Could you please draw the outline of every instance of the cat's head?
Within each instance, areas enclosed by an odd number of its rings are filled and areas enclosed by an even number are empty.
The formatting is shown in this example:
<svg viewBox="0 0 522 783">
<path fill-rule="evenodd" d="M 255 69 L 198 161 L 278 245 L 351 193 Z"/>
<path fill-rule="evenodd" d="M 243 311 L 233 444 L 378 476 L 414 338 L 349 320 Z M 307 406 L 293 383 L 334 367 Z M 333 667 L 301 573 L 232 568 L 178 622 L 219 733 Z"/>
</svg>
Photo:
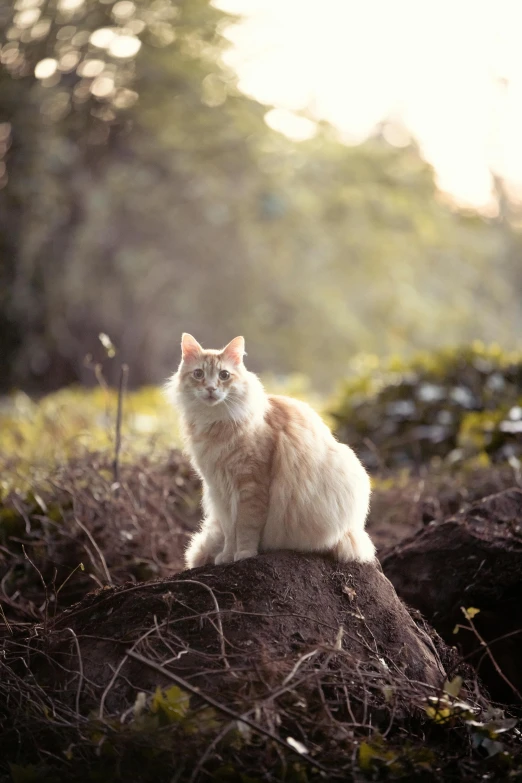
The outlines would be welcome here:
<svg viewBox="0 0 522 783">
<path fill-rule="evenodd" d="M 190 334 L 184 333 L 181 341 L 182 359 L 178 372 L 178 388 L 188 403 L 198 403 L 207 407 L 215 407 L 222 404 L 227 408 L 240 402 L 245 394 L 248 381 L 248 374 L 243 362 L 245 345 L 243 337 L 235 337 L 223 350 L 204 349 Z"/>
</svg>

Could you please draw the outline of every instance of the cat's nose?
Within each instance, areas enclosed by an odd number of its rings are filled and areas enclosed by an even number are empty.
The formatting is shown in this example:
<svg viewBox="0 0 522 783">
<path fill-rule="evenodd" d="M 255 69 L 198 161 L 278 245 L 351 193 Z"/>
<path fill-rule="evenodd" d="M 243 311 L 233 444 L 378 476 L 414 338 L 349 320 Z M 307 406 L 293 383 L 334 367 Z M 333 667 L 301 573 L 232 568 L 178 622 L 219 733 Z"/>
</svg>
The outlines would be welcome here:
<svg viewBox="0 0 522 783">
<path fill-rule="evenodd" d="M 210 393 L 216 392 L 217 388 L 216 386 L 206 386 L 206 390 Z"/>
</svg>

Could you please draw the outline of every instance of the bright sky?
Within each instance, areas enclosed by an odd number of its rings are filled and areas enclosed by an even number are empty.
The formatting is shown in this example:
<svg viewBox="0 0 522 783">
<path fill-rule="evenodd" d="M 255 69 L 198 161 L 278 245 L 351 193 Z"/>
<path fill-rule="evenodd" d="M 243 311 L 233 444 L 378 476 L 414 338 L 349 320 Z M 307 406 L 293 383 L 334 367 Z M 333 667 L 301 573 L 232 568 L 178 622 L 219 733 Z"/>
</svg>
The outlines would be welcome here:
<svg viewBox="0 0 522 783">
<path fill-rule="evenodd" d="M 309 136 L 315 126 L 291 113 L 306 110 L 309 116 L 324 119 L 336 126 L 350 144 L 362 140 L 382 118 L 392 117 L 415 135 L 426 158 L 436 167 L 440 187 L 465 204 L 481 206 L 491 201 L 491 168 L 506 178 L 515 189 L 522 188 L 522 0 L 215 0 L 219 8 L 243 15 L 244 20 L 227 34 L 234 44 L 226 59 L 239 73 L 241 90 L 276 108 L 267 114 L 267 123 L 295 138 Z"/>
</svg>

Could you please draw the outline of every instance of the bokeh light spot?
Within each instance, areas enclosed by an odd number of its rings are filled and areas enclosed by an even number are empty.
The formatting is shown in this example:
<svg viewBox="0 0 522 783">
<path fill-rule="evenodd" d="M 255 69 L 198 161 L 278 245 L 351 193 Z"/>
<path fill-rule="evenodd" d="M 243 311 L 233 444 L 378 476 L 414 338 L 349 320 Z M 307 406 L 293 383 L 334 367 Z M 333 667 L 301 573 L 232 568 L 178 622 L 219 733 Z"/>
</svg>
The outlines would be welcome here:
<svg viewBox="0 0 522 783">
<path fill-rule="evenodd" d="M 145 29 L 146 25 L 144 21 L 139 19 L 131 19 L 126 24 L 126 28 L 131 34 L 137 35 L 141 33 Z"/>
<path fill-rule="evenodd" d="M 127 109 L 131 107 L 138 99 L 138 94 L 136 91 L 124 88 L 118 91 L 113 100 L 113 105 L 118 109 Z"/>
<path fill-rule="evenodd" d="M 72 37 L 71 42 L 72 46 L 79 48 L 83 47 L 89 40 L 90 36 L 88 31 L 82 31 L 84 30 L 78 32 Z"/>
<path fill-rule="evenodd" d="M 106 98 L 110 96 L 114 90 L 114 81 L 112 77 L 106 75 L 100 76 L 95 79 L 92 84 L 90 90 L 93 95 L 98 98 Z"/>
<path fill-rule="evenodd" d="M 391 123 L 385 123 L 382 129 L 383 138 L 391 145 L 397 147 L 406 147 L 411 143 L 412 139 L 411 134 L 405 126 L 401 123 L 389 122 Z"/>
<path fill-rule="evenodd" d="M 119 0 L 119 2 L 116 2 L 112 10 L 112 15 L 119 21 L 126 20 L 130 18 L 135 12 L 136 8 L 135 3 L 130 0 Z"/>
<path fill-rule="evenodd" d="M 130 58 L 136 55 L 141 47 L 141 41 L 136 37 L 128 35 L 118 35 L 113 38 L 108 47 L 109 53 L 114 57 L 121 59 Z"/>
<path fill-rule="evenodd" d="M 50 29 L 51 25 L 51 20 L 46 18 L 44 19 L 40 19 L 32 28 L 30 32 L 30 37 L 32 40 L 36 40 L 44 38 L 48 33 Z"/>
<path fill-rule="evenodd" d="M 38 62 L 35 68 L 34 74 L 37 79 L 46 79 L 54 75 L 58 67 L 58 63 L 56 59 L 52 58 L 45 58 Z"/>
<path fill-rule="evenodd" d="M 13 20 L 14 25 L 19 28 L 28 28 L 35 24 L 38 20 L 41 14 L 40 9 L 36 8 L 30 8 L 16 14 Z"/>
<path fill-rule="evenodd" d="M 59 70 L 65 73 L 70 72 L 75 69 L 80 59 L 79 53 L 75 51 L 71 51 L 64 54 L 60 59 L 59 64 Z"/>
<path fill-rule="evenodd" d="M 175 40 L 176 35 L 172 25 L 164 22 L 156 22 L 149 25 L 149 32 L 151 36 L 151 42 L 154 46 L 161 47 L 167 46 Z"/>
<path fill-rule="evenodd" d="M 58 10 L 68 12 L 74 11 L 78 9 L 84 5 L 84 0 L 59 0 L 58 5 Z"/>
<path fill-rule="evenodd" d="M 107 49 L 110 45 L 116 35 L 115 31 L 110 28 L 100 28 L 91 34 L 89 40 L 92 45 L 98 48 Z"/>
<path fill-rule="evenodd" d="M 105 67 L 105 62 L 99 59 L 89 59 L 91 60 L 86 60 L 80 64 L 77 70 L 78 74 L 83 77 L 88 78 L 94 78 L 100 75 L 103 71 Z"/>
<path fill-rule="evenodd" d="M 27 9 L 31 9 L 39 6 L 43 4 L 43 0 L 17 0 L 14 6 L 15 10 L 20 11 Z"/>
<path fill-rule="evenodd" d="M 265 121 L 269 127 L 276 131 L 280 132 L 297 141 L 305 140 L 313 137 L 317 131 L 317 127 L 316 123 L 304 117 L 302 117 L 288 110 L 280 108 L 274 108 L 265 114 Z"/>
<path fill-rule="evenodd" d="M 17 43 L 12 42 L 5 45 L 2 50 L 0 57 L 0 62 L 7 66 L 12 65 L 16 62 L 19 57 L 19 49 Z"/>
<path fill-rule="evenodd" d="M 223 82 L 216 74 L 209 74 L 204 79 L 202 85 L 202 102 L 209 107 L 216 107 L 221 105 L 226 101 L 227 95 L 226 85 Z"/>
</svg>

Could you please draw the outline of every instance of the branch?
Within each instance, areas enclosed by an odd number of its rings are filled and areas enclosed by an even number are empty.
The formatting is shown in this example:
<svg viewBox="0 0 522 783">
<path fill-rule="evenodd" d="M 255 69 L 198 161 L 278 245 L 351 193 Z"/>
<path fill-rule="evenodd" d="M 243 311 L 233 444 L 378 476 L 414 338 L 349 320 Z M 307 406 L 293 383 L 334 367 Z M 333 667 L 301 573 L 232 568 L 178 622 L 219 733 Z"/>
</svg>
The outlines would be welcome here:
<svg viewBox="0 0 522 783">
<path fill-rule="evenodd" d="M 181 677 L 167 670 L 162 666 L 146 658 L 130 649 L 126 651 L 126 655 L 153 669 L 185 690 L 198 697 L 217 710 L 237 721 L 244 723 L 258 733 L 267 737 L 316 768 L 327 773 L 331 771 L 329 770 L 306 754 L 302 754 L 281 738 L 250 720 L 246 715 L 242 715 L 222 704 L 209 695 L 202 693 L 200 689 L 192 685 L 187 681 Z"/>
<path fill-rule="evenodd" d="M 128 364 L 121 364 L 120 373 L 118 395 L 116 429 L 115 450 L 115 454 L 113 464 L 114 483 L 119 483 L 119 456 L 121 445 L 121 431 L 123 404 L 123 399 L 126 388 L 129 369 Z"/>
</svg>

